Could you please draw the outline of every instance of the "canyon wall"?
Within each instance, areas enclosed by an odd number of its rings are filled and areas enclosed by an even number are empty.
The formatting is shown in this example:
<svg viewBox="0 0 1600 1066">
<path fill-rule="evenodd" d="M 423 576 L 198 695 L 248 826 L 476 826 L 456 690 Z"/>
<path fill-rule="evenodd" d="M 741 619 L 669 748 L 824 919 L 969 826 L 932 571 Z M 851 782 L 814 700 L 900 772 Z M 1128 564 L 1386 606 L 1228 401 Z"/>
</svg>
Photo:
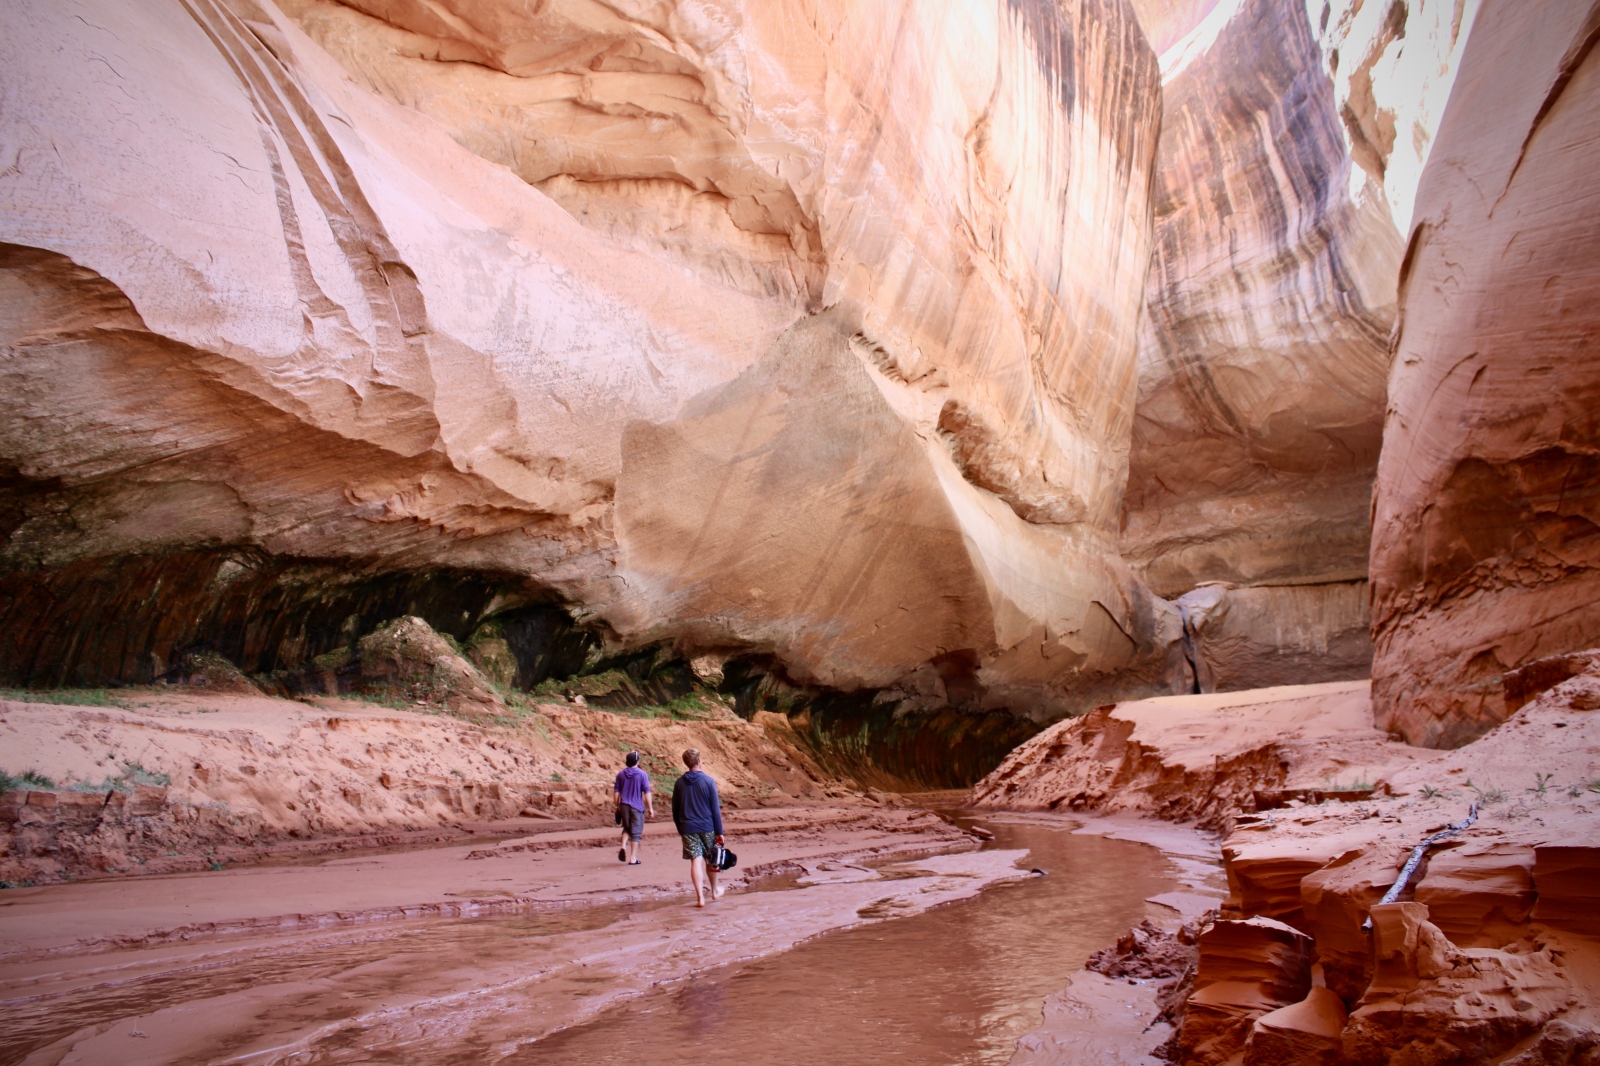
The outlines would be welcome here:
<svg viewBox="0 0 1600 1066">
<path fill-rule="evenodd" d="M 1492 3 L 1483 7 L 1420 189 L 1401 287 L 1403 306 L 1375 494 L 1372 554 L 1375 712 L 1378 722 L 1416 744 L 1454 748 L 1485 732 L 1509 714 L 1501 675 L 1533 659 L 1592 646 L 1600 637 L 1600 424 L 1600 352 L 1594 341 L 1600 322 L 1600 183 L 1600 62 L 1591 51 L 1600 34 L 1600 5 Z"/>
<path fill-rule="evenodd" d="M 1117 525 L 1134 409 L 1140 307 L 1150 254 L 1150 178 L 1161 108 L 1158 64 L 1125 0 L 927 0 L 896 6 L 836 2 L 554 3 L 213 0 L 42 0 L 9 6 L 0 47 L 0 323 L 0 674 L 15 684 L 149 680 L 189 644 L 213 645 L 251 671 L 293 667 L 399 612 L 459 635 L 508 607 L 559 601 L 622 648 L 671 641 L 686 654 L 764 655 L 791 681 L 848 690 L 898 685 L 924 704 L 1063 714 L 1115 693 L 1187 686 L 1177 611 L 1148 593 L 1119 556 Z"/>
<path fill-rule="evenodd" d="M 1346 601 L 1365 598 L 1372 484 L 1380 444 L 1398 271 L 1415 188 L 1478 5 L 1440 2 L 1307 4 L 1299 0 L 1223 0 L 1209 5 L 1146 4 L 1141 17 L 1163 47 L 1164 120 L 1153 189 L 1155 234 L 1123 530 L 1124 554 L 1157 593 L 1170 598 L 1211 582 L 1271 592 L 1284 634 L 1257 627 L 1261 654 L 1280 658 L 1287 672 L 1250 675 L 1254 684 L 1367 676 L 1371 644 L 1347 638 L 1367 621 L 1352 622 Z"/>
</svg>

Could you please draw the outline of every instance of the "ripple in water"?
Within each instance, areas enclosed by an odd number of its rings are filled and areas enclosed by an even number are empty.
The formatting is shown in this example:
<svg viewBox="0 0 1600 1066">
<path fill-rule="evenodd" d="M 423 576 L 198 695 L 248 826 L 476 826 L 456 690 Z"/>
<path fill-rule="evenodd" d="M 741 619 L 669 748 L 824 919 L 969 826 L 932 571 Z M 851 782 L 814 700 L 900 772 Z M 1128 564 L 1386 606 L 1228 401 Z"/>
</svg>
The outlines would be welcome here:
<svg viewBox="0 0 1600 1066">
<path fill-rule="evenodd" d="M 1145 897 L 1172 888 L 1171 865 L 1152 847 L 1040 826 L 982 822 L 997 834 L 991 847 L 1031 849 L 1030 864 L 1047 869 L 1050 876 L 994 886 L 974 899 L 898 920 L 825 935 L 784 954 L 717 971 L 627 1002 L 582 1026 L 556 1034 L 504 1061 L 515 1066 L 589 1066 L 785 1063 L 1004 1064 L 1012 1056 L 1014 1040 L 1041 1024 L 1043 997 L 1062 988 L 1068 975 L 1146 914 Z"/>
</svg>

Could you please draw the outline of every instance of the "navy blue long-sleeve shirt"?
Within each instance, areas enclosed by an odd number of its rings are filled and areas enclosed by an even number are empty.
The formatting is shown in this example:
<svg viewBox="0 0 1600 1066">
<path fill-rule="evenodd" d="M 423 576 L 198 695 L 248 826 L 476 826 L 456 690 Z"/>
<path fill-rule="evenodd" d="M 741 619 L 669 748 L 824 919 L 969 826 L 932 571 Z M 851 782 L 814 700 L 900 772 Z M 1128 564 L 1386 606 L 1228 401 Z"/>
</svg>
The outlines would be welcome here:
<svg viewBox="0 0 1600 1066">
<path fill-rule="evenodd" d="M 678 832 L 684 834 L 709 832 L 721 835 L 723 831 L 719 794 L 714 779 L 697 769 L 686 773 L 675 781 L 673 796 L 673 819 Z"/>
</svg>

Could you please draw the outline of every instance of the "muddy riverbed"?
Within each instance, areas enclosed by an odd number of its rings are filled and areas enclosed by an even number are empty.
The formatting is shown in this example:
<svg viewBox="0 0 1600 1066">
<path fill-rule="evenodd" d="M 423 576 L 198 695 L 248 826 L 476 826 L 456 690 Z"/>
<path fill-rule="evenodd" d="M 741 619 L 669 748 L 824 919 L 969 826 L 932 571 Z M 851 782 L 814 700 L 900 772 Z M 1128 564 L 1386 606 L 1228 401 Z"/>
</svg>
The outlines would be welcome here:
<svg viewBox="0 0 1600 1066">
<path fill-rule="evenodd" d="M 781 1063 L 1006 1064 L 1017 1037 L 1040 1025 L 1043 997 L 1061 988 L 1069 974 L 1149 911 L 1145 898 L 1171 889 L 1174 871 L 1159 851 L 1146 845 L 1065 831 L 1064 827 L 981 819 L 995 834 L 992 849 L 1028 849 L 1027 864 L 1048 874 L 992 886 L 979 896 L 896 921 L 866 925 L 825 935 L 785 953 L 728 968 L 624 1002 L 586 1025 L 554 1035 L 509 1061 L 530 1066 L 621 1066 L 637 1062 L 644 1048 L 653 1066 L 699 1063 Z"/>
<path fill-rule="evenodd" d="M 1039 1024 L 1041 1003 L 1086 957 L 1152 910 L 1145 898 L 1175 887 L 1176 867 L 1153 846 L 1069 832 L 1071 822 L 982 818 L 997 836 L 980 851 L 887 862 L 816 861 L 802 874 L 767 880 L 701 913 L 675 899 L 552 908 L 531 913 L 404 922 L 40 959 L 0 972 L 0 1063 L 406 1063 L 596 1063 L 787 1062 L 1004 1063 L 1016 1038 Z"/>
</svg>

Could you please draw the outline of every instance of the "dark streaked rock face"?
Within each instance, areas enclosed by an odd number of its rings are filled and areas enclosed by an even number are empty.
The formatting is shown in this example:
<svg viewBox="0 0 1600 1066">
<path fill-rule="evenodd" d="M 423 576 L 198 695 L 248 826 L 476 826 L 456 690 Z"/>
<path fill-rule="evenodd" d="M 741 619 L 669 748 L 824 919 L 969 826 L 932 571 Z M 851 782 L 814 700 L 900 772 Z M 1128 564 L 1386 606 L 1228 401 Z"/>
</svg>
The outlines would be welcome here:
<svg viewBox="0 0 1600 1066">
<path fill-rule="evenodd" d="M 1369 493 L 1381 432 L 1387 354 L 1400 242 L 1378 190 L 1364 186 L 1351 196 L 1351 163 L 1330 78 L 1303 4 L 1250 0 L 1240 5 L 1211 47 L 1168 79 L 1154 196 L 1156 236 L 1124 528 L 1125 553 L 1159 594 L 1173 596 L 1204 581 L 1283 585 L 1360 579 L 1365 574 Z"/>
<path fill-rule="evenodd" d="M 1162 47 L 1164 118 L 1153 193 L 1155 235 L 1122 534 L 1123 554 L 1156 593 L 1172 599 L 1208 582 L 1258 589 L 1258 629 L 1229 639 L 1258 646 L 1238 680 L 1286 669 L 1299 680 L 1365 676 L 1372 652 L 1363 636 L 1372 483 L 1380 445 L 1398 271 L 1414 191 L 1476 7 L 1330 2 L 1317 9 L 1294 0 L 1223 0 L 1213 3 L 1142 3 L 1141 19 Z M 1348 592 L 1360 587 L 1363 617 L 1351 624 Z"/>
<path fill-rule="evenodd" d="M 1404 301 L 1375 497 L 1372 554 L 1375 710 L 1379 723 L 1417 744 L 1453 748 L 1477 737 L 1507 717 L 1502 673 L 1542 657 L 1590 647 L 1600 638 L 1600 356 L 1594 337 L 1600 326 L 1600 184 L 1600 65 L 1592 51 L 1597 15 L 1585 5 L 1487 7 L 1472 38 L 1419 195 L 1403 285 Z"/>
</svg>

